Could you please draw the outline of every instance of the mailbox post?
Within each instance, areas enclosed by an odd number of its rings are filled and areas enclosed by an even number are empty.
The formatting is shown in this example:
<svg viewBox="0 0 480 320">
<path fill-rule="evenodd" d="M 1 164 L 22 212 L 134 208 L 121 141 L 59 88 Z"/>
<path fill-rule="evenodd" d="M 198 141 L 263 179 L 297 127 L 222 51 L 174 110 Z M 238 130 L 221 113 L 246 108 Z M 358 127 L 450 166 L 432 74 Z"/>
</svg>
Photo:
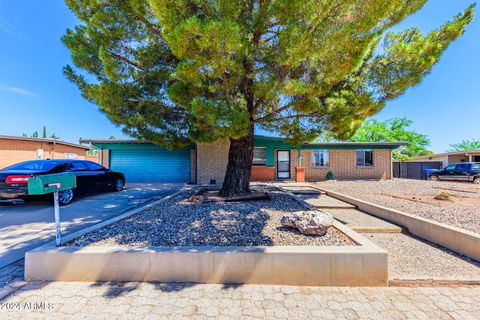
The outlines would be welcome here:
<svg viewBox="0 0 480 320">
<path fill-rule="evenodd" d="M 61 173 L 59 174 L 55 174 L 35 176 L 28 180 L 28 195 L 42 195 L 50 193 L 53 193 L 54 201 L 54 212 L 56 231 L 56 246 L 61 246 L 60 210 L 59 207 L 59 191 L 61 191 L 76 188 L 76 176 L 72 173 Z"/>
</svg>

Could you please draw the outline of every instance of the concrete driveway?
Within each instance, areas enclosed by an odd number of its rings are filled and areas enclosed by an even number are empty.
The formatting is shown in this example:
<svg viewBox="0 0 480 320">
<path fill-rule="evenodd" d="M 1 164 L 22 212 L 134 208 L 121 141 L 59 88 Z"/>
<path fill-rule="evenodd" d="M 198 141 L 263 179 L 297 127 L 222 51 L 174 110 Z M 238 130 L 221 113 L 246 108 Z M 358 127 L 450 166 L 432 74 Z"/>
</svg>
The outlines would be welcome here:
<svg viewBox="0 0 480 320">
<path fill-rule="evenodd" d="M 122 192 L 108 192 L 81 196 L 71 204 L 60 209 L 62 232 L 63 236 L 123 213 L 154 199 L 159 199 L 173 193 L 181 188 L 184 184 L 152 183 L 129 183 Z M 0 268 L 24 257 L 25 252 L 54 239 L 55 235 L 53 207 L 53 203 L 45 200 L 34 200 L 22 205 L 0 205 Z"/>
</svg>

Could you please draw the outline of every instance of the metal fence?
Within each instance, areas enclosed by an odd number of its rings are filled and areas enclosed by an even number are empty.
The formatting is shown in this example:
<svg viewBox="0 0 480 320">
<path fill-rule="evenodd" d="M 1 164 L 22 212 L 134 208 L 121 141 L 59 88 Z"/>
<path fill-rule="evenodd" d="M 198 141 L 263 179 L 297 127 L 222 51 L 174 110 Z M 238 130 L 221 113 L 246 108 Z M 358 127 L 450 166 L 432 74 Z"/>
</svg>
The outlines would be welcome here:
<svg viewBox="0 0 480 320">
<path fill-rule="evenodd" d="M 393 174 L 395 178 L 401 178 L 412 179 L 425 180 L 427 179 L 425 169 L 442 169 L 442 162 L 430 161 L 407 162 L 393 161 Z"/>
</svg>

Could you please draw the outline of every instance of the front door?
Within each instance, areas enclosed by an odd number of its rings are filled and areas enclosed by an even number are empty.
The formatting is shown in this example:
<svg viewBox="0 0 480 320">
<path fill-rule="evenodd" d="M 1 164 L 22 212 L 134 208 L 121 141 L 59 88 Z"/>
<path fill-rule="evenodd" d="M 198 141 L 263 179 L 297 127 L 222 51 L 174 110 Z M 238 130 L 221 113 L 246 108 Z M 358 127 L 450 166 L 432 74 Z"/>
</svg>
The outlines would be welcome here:
<svg viewBox="0 0 480 320">
<path fill-rule="evenodd" d="M 290 151 L 288 150 L 278 150 L 277 153 L 277 179 L 290 179 Z"/>
</svg>

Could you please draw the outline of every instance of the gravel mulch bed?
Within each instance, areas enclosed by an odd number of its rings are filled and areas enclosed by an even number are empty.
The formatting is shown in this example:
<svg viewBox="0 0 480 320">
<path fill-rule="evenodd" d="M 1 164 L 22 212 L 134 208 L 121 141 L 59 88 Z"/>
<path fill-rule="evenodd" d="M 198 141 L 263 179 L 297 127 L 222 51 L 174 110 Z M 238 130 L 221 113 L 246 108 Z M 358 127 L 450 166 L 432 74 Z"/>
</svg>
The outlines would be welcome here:
<svg viewBox="0 0 480 320">
<path fill-rule="evenodd" d="M 361 234 L 389 252 L 389 279 L 406 279 L 411 280 L 415 279 L 428 280 L 432 279 L 437 280 L 461 280 L 480 281 L 480 263 L 467 257 L 459 255 L 449 250 L 424 240 L 418 238 L 410 234 L 396 233 L 366 233 Z"/>
<path fill-rule="evenodd" d="M 240 202 L 193 202 L 188 200 L 192 193 L 187 191 L 156 206 L 147 209 L 126 219 L 122 220 L 69 242 L 65 246 L 218 246 L 345 246 L 356 245 L 350 238 L 332 226 L 325 236 L 306 236 L 301 234 L 295 229 L 281 227 L 280 218 L 285 214 L 306 209 L 288 194 L 272 189 L 268 191 L 272 200 Z"/>
<path fill-rule="evenodd" d="M 440 182 L 400 179 L 392 179 L 394 180 L 376 181 L 328 181 L 315 183 L 320 187 L 339 192 L 353 197 L 412 214 L 475 232 L 480 233 L 480 186 L 474 185 L 470 183 Z M 444 191 L 451 195 L 451 201 L 434 200 L 433 197 Z M 455 191 L 454 189 L 465 191 Z"/>
</svg>

